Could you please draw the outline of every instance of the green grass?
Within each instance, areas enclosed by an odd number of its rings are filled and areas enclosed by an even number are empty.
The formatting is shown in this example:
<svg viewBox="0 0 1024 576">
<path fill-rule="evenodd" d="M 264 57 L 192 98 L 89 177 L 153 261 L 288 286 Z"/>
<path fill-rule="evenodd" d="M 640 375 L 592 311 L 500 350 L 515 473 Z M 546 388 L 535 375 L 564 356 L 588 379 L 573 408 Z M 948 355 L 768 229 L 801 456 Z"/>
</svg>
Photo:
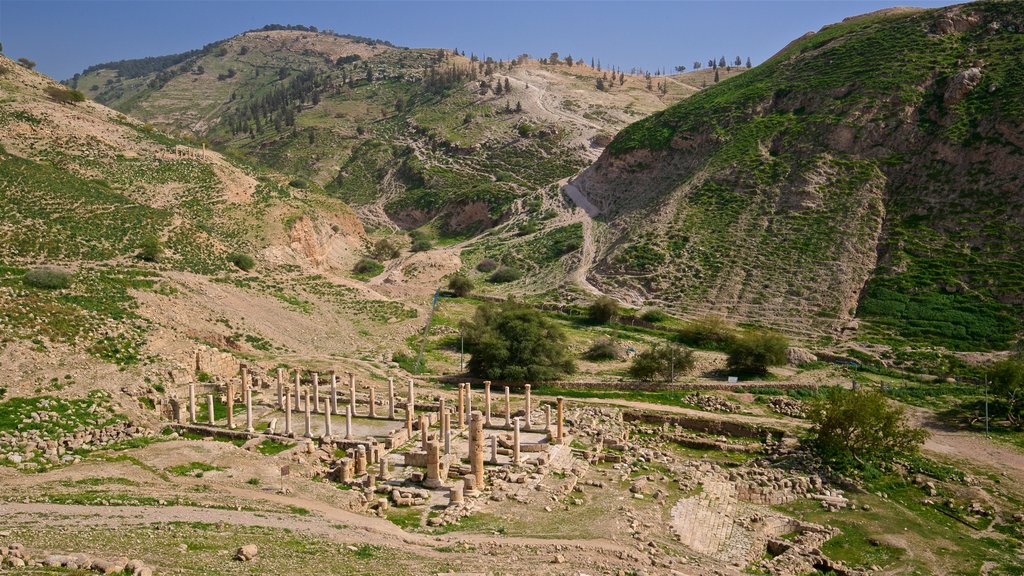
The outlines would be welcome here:
<svg viewBox="0 0 1024 576">
<path fill-rule="evenodd" d="M 257 450 L 262 454 L 266 456 L 272 456 L 280 453 L 293 447 L 291 444 L 270 440 L 265 440 L 257 446 Z"/>
<path fill-rule="evenodd" d="M 191 462 L 191 463 L 172 466 L 165 469 L 172 474 L 180 476 L 202 476 L 203 472 L 214 471 L 219 471 L 224 469 L 222 468 L 202 462 Z"/>
</svg>

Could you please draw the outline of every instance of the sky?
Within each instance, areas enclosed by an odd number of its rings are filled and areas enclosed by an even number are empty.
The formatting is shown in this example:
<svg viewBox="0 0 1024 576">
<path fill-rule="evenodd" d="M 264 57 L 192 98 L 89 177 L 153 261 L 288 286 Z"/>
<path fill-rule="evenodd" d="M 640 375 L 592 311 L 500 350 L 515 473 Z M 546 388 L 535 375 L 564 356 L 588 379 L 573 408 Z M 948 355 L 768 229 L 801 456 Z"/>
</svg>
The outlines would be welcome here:
<svg viewBox="0 0 1024 576">
<path fill-rule="evenodd" d="M 897 5 L 936 7 L 957 2 L 926 0 L 855 1 L 824 0 L 670 1 L 473 1 L 451 2 L 416 1 L 146 0 L 0 0 L 0 41 L 5 55 L 12 58 L 26 57 L 38 63 L 36 69 L 57 79 L 66 79 L 90 65 L 109 61 L 182 52 L 270 23 L 311 25 L 338 32 L 383 39 L 400 46 L 457 49 L 503 60 L 526 52 L 537 58 L 555 51 L 627 70 L 638 67 L 649 70 L 666 69 L 724 56 L 731 62 L 736 56 L 760 63 L 798 36 L 847 17 Z"/>
</svg>

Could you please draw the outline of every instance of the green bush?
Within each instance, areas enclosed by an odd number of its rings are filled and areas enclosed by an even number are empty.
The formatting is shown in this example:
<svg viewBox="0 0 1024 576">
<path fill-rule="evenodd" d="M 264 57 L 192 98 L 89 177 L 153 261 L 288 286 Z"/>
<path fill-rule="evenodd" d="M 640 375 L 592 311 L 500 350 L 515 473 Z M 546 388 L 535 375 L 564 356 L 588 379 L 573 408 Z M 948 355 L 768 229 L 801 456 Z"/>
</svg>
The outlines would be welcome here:
<svg viewBox="0 0 1024 576">
<path fill-rule="evenodd" d="M 413 252 L 422 252 L 427 251 L 433 248 L 432 242 L 427 238 L 418 238 L 412 242 L 410 250 Z"/>
<path fill-rule="evenodd" d="M 519 280 L 522 276 L 522 272 L 514 267 L 502 266 L 497 269 L 489 276 L 488 281 L 494 283 L 507 283 Z"/>
<path fill-rule="evenodd" d="M 618 317 L 620 312 L 619 305 L 617 301 L 607 296 L 600 296 L 588 307 L 588 316 L 591 321 L 598 323 L 605 324 L 612 321 Z"/>
<path fill-rule="evenodd" d="M 478 307 L 472 321 L 468 322 L 465 329 L 465 346 L 470 355 L 469 370 L 474 376 L 502 381 L 538 381 L 558 379 L 575 371 L 575 365 L 569 353 L 567 336 L 557 324 L 543 315 L 540 311 L 512 300 L 497 304 L 486 303 Z"/>
<path fill-rule="evenodd" d="M 353 268 L 354 273 L 361 276 L 375 276 L 383 271 L 384 267 L 381 263 L 373 259 L 364 257 L 357 262 Z"/>
<path fill-rule="evenodd" d="M 688 347 L 670 344 L 656 345 L 638 354 L 634 357 L 628 370 L 630 375 L 640 381 L 654 381 L 659 379 L 671 382 L 676 377 L 692 369 L 695 364 L 693 352 Z"/>
<path fill-rule="evenodd" d="M 77 90 L 56 86 L 49 86 L 45 89 L 45 93 L 53 100 L 60 103 L 72 103 L 82 102 L 86 100 L 85 94 Z"/>
<path fill-rule="evenodd" d="M 770 366 L 784 365 L 787 360 L 788 340 L 783 336 L 777 333 L 756 331 L 747 333 L 736 339 L 730 346 L 728 352 L 727 367 L 732 373 L 762 375 L 767 374 Z"/>
<path fill-rule="evenodd" d="M 255 262 L 253 258 L 245 254 L 237 253 L 228 254 L 227 260 L 238 268 L 244 271 L 251 271 L 255 266 Z"/>
<path fill-rule="evenodd" d="M 1024 356 L 1000 361 L 992 365 L 988 371 L 988 376 L 993 394 L 1006 404 L 1007 417 L 1011 425 L 1018 426 L 1022 425 L 1021 412 L 1021 406 L 1024 402 Z"/>
<path fill-rule="evenodd" d="M 388 238 L 384 238 L 377 241 L 373 246 L 370 252 L 370 256 L 378 260 L 390 260 L 398 257 L 401 251 L 397 243 Z"/>
<path fill-rule="evenodd" d="M 43 289 L 63 289 L 70 286 L 72 275 L 68 272 L 53 268 L 44 268 L 31 269 L 23 276 L 23 283 L 27 286 Z"/>
<path fill-rule="evenodd" d="M 724 318 L 717 316 L 709 316 L 685 323 L 679 332 L 678 339 L 683 343 L 698 348 L 722 350 L 727 349 L 736 338 L 735 330 Z"/>
<path fill-rule="evenodd" d="M 658 309 L 648 309 L 641 314 L 641 319 L 647 322 L 654 323 L 658 323 L 663 322 L 669 318 L 668 314 Z"/>
<path fill-rule="evenodd" d="M 489 258 L 485 258 L 479 262 L 476 268 L 479 272 L 487 273 L 493 271 L 499 266 L 495 260 Z"/>
<path fill-rule="evenodd" d="M 149 262 L 158 262 L 163 255 L 164 251 L 163 245 L 158 237 L 154 235 L 151 235 L 144 238 L 140 245 L 139 256 L 141 259 Z"/>
<path fill-rule="evenodd" d="M 471 279 L 460 273 L 452 276 L 449 280 L 448 285 L 448 289 L 457 296 L 463 297 L 472 292 L 474 285 Z"/>
<path fill-rule="evenodd" d="M 585 352 L 584 357 L 590 360 L 597 361 L 616 360 L 621 358 L 622 354 L 622 349 L 611 337 L 603 337 L 594 341 L 588 350 Z"/>
</svg>

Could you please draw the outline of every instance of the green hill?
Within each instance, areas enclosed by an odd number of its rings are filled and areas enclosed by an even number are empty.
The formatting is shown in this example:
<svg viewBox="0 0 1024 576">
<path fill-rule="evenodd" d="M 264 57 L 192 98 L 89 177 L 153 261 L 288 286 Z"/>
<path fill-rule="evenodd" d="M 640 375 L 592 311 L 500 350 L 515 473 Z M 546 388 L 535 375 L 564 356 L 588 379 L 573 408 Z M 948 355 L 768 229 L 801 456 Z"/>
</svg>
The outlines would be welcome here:
<svg viewBox="0 0 1024 576">
<path fill-rule="evenodd" d="M 810 335 L 850 335 L 885 344 L 939 345 L 954 350 L 1006 349 L 1021 337 L 1024 308 L 1024 72 L 1024 4 L 981 2 L 938 10 L 892 10 L 852 18 L 795 41 L 764 64 L 627 127 L 619 133 L 598 162 L 574 183 L 617 232 L 595 269 L 595 278 L 611 292 L 640 293 L 645 300 L 690 315 L 722 313 L 742 322 L 770 325 Z"/>
</svg>

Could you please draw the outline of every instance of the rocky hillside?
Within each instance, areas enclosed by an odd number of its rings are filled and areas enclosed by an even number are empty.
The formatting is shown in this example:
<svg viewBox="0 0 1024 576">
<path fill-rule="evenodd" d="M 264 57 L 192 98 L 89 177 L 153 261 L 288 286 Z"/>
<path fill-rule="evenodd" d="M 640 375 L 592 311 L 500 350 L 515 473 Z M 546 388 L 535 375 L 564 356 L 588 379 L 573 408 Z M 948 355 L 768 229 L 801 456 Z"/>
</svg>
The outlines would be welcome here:
<svg viewBox="0 0 1024 576">
<path fill-rule="evenodd" d="M 954 350 L 1006 349 L 1021 337 L 1024 308 L 1024 104 L 1024 4 L 981 2 L 938 10 L 892 10 L 849 19 L 796 40 L 767 62 L 740 76 L 729 79 L 621 131 L 600 158 L 576 180 L 569 192 L 585 198 L 614 231 L 591 274 L 591 281 L 627 300 L 649 302 L 692 316 L 718 312 L 740 321 L 774 326 L 809 335 L 851 335 L 881 343 L 938 344 Z"/>
<path fill-rule="evenodd" d="M 563 56 L 555 64 L 522 57 L 510 62 L 483 60 L 449 50 L 400 48 L 378 41 L 309 30 L 270 28 L 250 31 L 188 54 L 95 66 L 70 81 L 97 101 L 179 135 L 204 139 L 220 150 L 245 157 L 325 187 L 331 194 L 355 206 L 369 224 L 410 229 L 427 225 L 431 233 L 461 237 L 486 229 L 508 217 L 517 201 L 572 175 L 587 165 L 620 128 L 695 92 L 708 80 L 707 74 L 647 78 L 626 73 L 612 80 L 609 72 Z M 721 76 L 732 77 L 746 68 L 732 68 Z"/>
</svg>

